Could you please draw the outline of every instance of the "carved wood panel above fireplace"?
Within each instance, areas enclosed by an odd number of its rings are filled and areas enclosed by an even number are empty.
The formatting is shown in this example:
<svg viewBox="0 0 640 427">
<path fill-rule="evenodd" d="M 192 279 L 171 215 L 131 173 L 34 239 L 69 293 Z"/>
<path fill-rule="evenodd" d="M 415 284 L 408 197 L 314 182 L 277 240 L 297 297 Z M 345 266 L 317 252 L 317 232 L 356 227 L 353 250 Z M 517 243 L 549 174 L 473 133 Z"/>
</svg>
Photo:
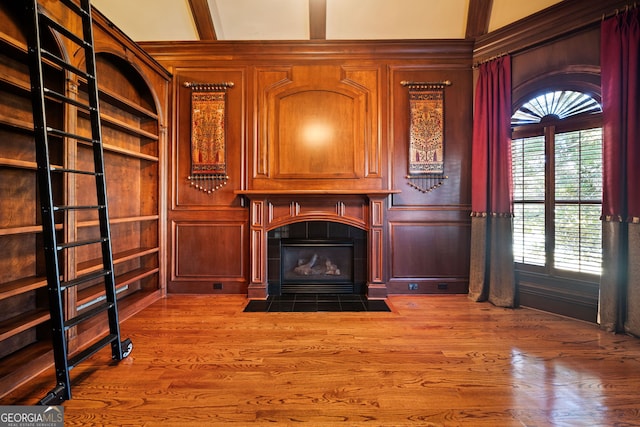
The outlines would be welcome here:
<svg viewBox="0 0 640 427">
<path fill-rule="evenodd" d="M 379 118 L 380 108 L 379 89 L 380 71 L 378 67 L 364 67 L 329 65 L 313 66 L 261 67 L 256 70 L 257 88 L 261 107 L 258 111 L 257 134 L 252 152 L 254 170 L 249 178 L 248 189 L 309 189 L 316 190 L 329 188 L 372 189 L 381 189 L 384 163 L 382 140 L 379 134 Z"/>
</svg>

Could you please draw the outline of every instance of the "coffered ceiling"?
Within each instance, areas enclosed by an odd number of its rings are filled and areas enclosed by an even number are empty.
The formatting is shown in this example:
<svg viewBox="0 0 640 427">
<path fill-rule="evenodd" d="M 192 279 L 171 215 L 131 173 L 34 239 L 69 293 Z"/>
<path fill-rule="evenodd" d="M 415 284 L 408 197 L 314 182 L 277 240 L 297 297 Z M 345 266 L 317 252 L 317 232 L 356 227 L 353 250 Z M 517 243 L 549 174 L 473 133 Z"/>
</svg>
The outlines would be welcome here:
<svg viewBox="0 0 640 427">
<path fill-rule="evenodd" d="M 92 0 L 92 4 L 134 41 L 251 40 L 368 40 L 403 39 L 459 39 L 472 38 L 498 29 L 560 2 L 562 0 Z"/>
</svg>

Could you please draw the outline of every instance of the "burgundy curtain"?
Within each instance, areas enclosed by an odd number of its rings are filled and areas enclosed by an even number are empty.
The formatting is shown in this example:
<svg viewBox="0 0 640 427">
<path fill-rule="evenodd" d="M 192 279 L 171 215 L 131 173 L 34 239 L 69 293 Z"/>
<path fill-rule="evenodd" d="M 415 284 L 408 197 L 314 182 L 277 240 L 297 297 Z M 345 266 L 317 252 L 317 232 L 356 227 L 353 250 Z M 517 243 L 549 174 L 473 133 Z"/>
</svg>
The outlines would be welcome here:
<svg viewBox="0 0 640 427">
<path fill-rule="evenodd" d="M 640 256 L 640 92 L 639 84 L 640 64 L 640 24 L 638 8 L 633 8 L 601 22 L 601 63 L 603 122 L 603 269 L 601 282 L 600 321 L 605 328 L 614 331 L 624 331 L 640 335 L 640 280 L 636 264 Z"/>
<path fill-rule="evenodd" d="M 516 299 L 513 263 L 512 232 L 512 192 L 510 127 L 511 109 L 511 61 L 509 56 L 505 56 L 480 65 L 476 91 L 473 130 L 472 153 L 472 201 L 471 258 L 469 292 L 470 298 L 477 301 L 487 300 L 498 306 L 515 307 Z"/>
</svg>

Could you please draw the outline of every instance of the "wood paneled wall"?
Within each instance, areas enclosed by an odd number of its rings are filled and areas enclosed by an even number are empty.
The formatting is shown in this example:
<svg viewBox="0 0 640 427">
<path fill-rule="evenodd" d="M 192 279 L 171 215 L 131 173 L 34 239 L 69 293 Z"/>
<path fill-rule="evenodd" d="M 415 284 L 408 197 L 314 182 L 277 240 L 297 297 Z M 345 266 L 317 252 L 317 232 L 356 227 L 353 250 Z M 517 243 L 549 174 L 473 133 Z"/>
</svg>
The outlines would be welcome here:
<svg viewBox="0 0 640 427">
<path fill-rule="evenodd" d="M 384 221 L 388 252 L 385 280 L 390 293 L 467 292 L 469 256 L 470 166 L 472 115 L 472 43 L 468 41 L 324 42 L 203 42 L 142 43 L 143 48 L 174 74 L 169 214 L 170 292 L 196 292 L 247 293 L 248 281 L 249 212 L 241 197 L 233 193 L 242 190 L 278 191 L 324 190 L 401 191 L 388 197 Z M 216 83 L 233 81 L 234 87 L 227 91 L 227 139 L 228 185 L 210 195 L 191 188 L 187 179 L 190 168 L 190 93 L 184 82 Z M 408 172 L 409 105 L 407 89 L 400 84 L 402 80 L 430 82 L 449 80 L 453 84 L 445 89 L 445 179 L 439 188 L 425 193 L 412 188 L 405 178 Z M 418 290 L 408 291 L 408 283 L 418 283 Z"/>
</svg>

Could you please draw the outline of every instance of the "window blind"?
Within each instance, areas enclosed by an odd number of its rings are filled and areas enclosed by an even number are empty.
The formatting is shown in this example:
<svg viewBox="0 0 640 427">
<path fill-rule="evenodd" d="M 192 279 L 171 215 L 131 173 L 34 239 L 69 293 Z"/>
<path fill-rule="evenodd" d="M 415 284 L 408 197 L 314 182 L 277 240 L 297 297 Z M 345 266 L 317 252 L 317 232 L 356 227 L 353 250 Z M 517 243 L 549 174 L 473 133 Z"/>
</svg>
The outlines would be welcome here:
<svg viewBox="0 0 640 427">
<path fill-rule="evenodd" d="M 600 128 L 556 134 L 555 139 L 555 207 L 554 268 L 596 274 L 601 274 L 601 224 L 599 219 L 601 212 L 602 174 L 602 132 Z"/>
<path fill-rule="evenodd" d="M 545 250 L 545 140 L 541 135 L 536 137 L 516 139 L 512 141 L 512 171 L 513 177 L 514 219 L 513 224 L 514 228 L 513 239 L 515 262 L 544 266 L 546 257 Z"/>
</svg>

